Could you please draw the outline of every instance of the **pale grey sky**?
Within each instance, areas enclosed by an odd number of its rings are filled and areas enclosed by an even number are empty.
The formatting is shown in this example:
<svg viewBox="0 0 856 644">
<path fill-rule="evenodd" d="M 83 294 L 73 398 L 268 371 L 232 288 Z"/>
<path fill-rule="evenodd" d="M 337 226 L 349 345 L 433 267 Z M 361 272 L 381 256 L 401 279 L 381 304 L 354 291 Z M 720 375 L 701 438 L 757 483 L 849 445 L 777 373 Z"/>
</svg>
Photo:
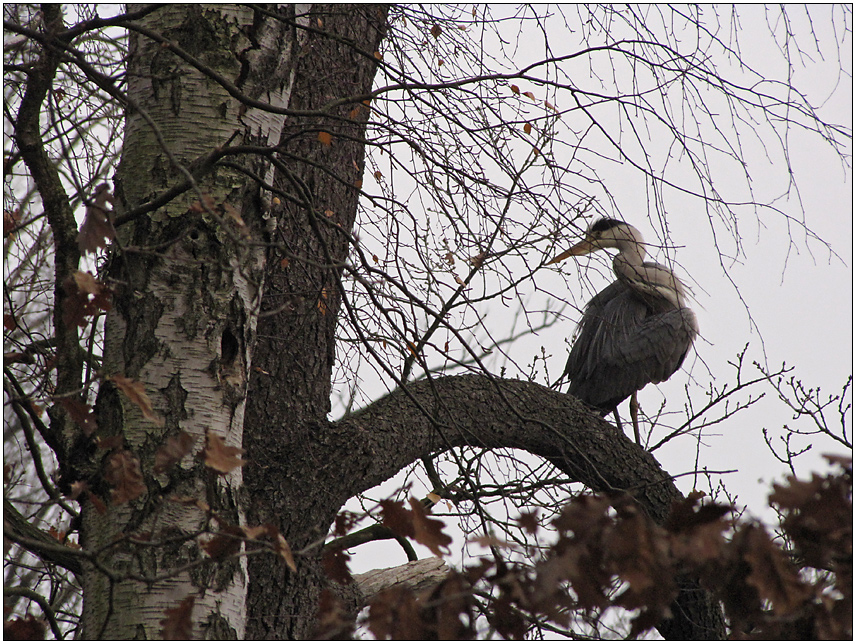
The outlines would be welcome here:
<svg viewBox="0 0 856 644">
<path fill-rule="evenodd" d="M 710 162 L 720 194 L 727 200 L 748 201 L 750 184 L 754 201 L 773 204 L 778 211 L 735 206 L 741 246 L 739 252 L 725 223 L 710 218 L 699 201 L 666 189 L 659 204 L 654 202 L 645 182 L 627 164 L 605 163 L 598 171 L 608 184 L 616 206 L 604 214 L 621 217 L 641 230 L 650 244 L 662 244 L 662 217 L 668 222 L 670 251 L 652 250 L 654 260 L 675 260 L 677 273 L 693 288 L 701 335 L 683 370 L 660 387 L 650 386 L 639 396 L 642 407 L 653 414 L 666 396 L 669 409 L 682 409 L 687 382 L 695 405 L 701 405 L 706 387 L 734 381 L 734 369 L 729 365 L 748 343 L 744 379 L 759 374 L 752 364 L 755 360 L 773 370 L 785 361 L 806 387 L 820 387 L 824 397 L 839 394 L 852 370 L 852 173 L 818 136 L 792 127 L 787 132 L 788 160 L 783 157 L 780 144 L 760 125 L 756 141 L 748 125 L 742 124 L 741 152 L 748 163 L 749 184 L 739 171 L 714 157 Z M 699 466 L 714 470 L 738 470 L 721 478 L 730 492 L 756 516 L 772 519 L 765 502 L 773 480 L 782 480 L 787 472 L 764 444 L 762 428 L 778 437 L 784 425 L 809 428 L 805 420 L 795 421 L 769 386 L 759 385 L 746 392 L 754 397 L 764 393 L 765 399 L 701 435 Z M 806 67 L 794 67 L 792 79 L 825 121 L 852 128 L 852 99 L 850 17 L 837 25 L 837 36 L 827 28 L 830 7 L 809 7 L 822 55 L 814 50 L 802 8 L 794 8 L 792 29 L 809 55 L 799 56 L 791 49 L 793 59 Z M 610 257 L 605 254 L 580 261 L 581 274 L 569 259 L 561 268 L 542 268 L 534 278 L 538 286 L 579 308 L 612 279 Z M 740 6 L 739 51 L 752 68 L 766 75 L 782 78 L 788 72 L 775 43 L 768 34 L 776 15 L 761 6 Z M 515 362 L 526 366 L 544 345 L 552 355 L 549 364 L 551 380 L 560 374 L 568 352 L 563 340 L 573 334 L 578 313 L 568 308 L 568 318 L 546 332 L 518 340 L 510 350 Z M 686 436 L 667 445 L 654 454 L 667 471 L 675 475 L 696 469 L 696 439 Z M 821 453 L 842 451 L 830 441 L 804 439 L 797 447 L 813 442 L 817 449 L 797 459 L 798 473 L 827 469 Z M 579 47 L 579 38 L 559 19 L 547 24 L 555 56 Z M 356 570 L 387 566 L 390 546 L 362 548 L 353 562 Z M 519 67 L 544 55 L 538 33 L 520 38 L 514 61 Z M 493 337 L 505 337 L 514 310 L 484 309 Z M 645 152 L 678 165 L 655 132 Z M 529 308 L 560 307 L 539 294 Z M 693 477 L 682 477 L 676 483 L 686 492 L 693 488 Z M 759 78 L 748 74 L 732 77 L 755 85 Z M 567 98 L 560 95 L 547 97 L 562 109 Z M 487 363 L 495 374 L 504 363 L 499 358 Z M 717 132 L 701 130 L 702 138 L 718 141 Z M 837 59 L 839 49 L 847 70 L 840 74 Z M 805 233 L 812 230 L 829 248 Z M 795 184 L 789 185 L 788 164 Z M 716 63 L 728 70 L 728 60 Z M 605 68 L 599 77 L 611 76 Z M 827 418 L 835 426 L 834 413 Z"/>
</svg>

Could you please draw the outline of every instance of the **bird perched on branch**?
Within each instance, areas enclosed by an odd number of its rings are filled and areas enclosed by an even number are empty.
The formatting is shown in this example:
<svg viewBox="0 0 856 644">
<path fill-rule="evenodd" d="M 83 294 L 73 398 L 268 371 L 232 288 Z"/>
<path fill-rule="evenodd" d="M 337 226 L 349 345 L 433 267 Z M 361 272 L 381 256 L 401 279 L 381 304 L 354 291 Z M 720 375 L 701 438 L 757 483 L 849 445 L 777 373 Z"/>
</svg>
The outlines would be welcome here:
<svg viewBox="0 0 856 644">
<path fill-rule="evenodd" d="M 548 264 L 606 249 L 618 249 L 613 261 L 613 269 L 618 279 L 597 294 L 586 306 L 579 328 L 579 334 L 573 345 L 563 374 L 570 382 L 568 392 L 603 414 L 614 411 L 621 402 L 632 396 L 631 406 L 636 442 L 640 443 L 637 415 L 636 392 L 649 383 L 662 383 L 679 369 L 698 332 L 696 316 L 685 304 L 684 286 L 671 270 L 657 263 L 644 261 L 646 253 L 642 236 L 636 228 L 619 220 L 604 218 L 595 222 L 589 227 L 583 240 L 551 260 Z"/>
</svg>

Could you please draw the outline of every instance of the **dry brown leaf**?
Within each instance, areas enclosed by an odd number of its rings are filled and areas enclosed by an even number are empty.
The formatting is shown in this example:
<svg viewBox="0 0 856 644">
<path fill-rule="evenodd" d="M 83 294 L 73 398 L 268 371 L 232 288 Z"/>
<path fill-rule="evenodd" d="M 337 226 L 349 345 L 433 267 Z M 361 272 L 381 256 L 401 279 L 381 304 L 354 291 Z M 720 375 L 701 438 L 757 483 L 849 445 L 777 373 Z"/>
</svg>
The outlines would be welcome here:
<svg viewBox="0 0 856 644">
<path fill-rule="evenodd" d="M 226 526 L 216 535 L 201 546 L 209 556 L 215 561 L 221 562 L 230 556 L 236 554 L 240 551 L 245 531 L 237 526 Z"/>
<path fill-rule="evenodd" d="M 105 468 L 104 479 L 113 487 L 111 500 L 114 505 L 119 505 L 134 500 L 147 491 L 140 468 L 139 460 L 128 450 L 123 450 L 110 455 Z"/>
<path fill-rule="evenodd" d="M 349 584 L 353 582 L 353 578 L 348 567 L 348 562 L 351 556 L 341 550 L 326 550 L 323 554 L 322 559 L 322 563 L 327 576 L 333 581 L 340 584 Z"/>
<path fill-rule="evenodd" d="M 20 208 L 13 210 L 4 210 L 3 227 L 3 234 L 4 238 L 11 235 L 14 239 L 14 233 L 12 232 L 19 223 L 21 217 L 20 212 L 21 212 Z"/>
<path fill-rule="evenodd" d="M 339 513 L 336 517 L 334 524 L 333 535 L 336 536 L 343 536 L 349 532 L 359 521 L 361 517 L 354 513 L 346 510 Z"/>
<path fill-rule="evenodd" d="M 82 253 L 90 252 L 94 253 L 100 248 L 106 248 L 109 242 L 115 238 L 115 232 L 111 220 L 112 209 L 108 209 L 107 204 L 114 204 L 114 199 L 109 190 L 108 184 L 103 183 L 96 187 L 92 200 L 86 205 L 85 218 L 77 236 L 78 245 Z"/>
<path fill-rule="evenodd" d="M 537 510 L 532 512 L 522 512 L 517 520 L 518 524 L 527 532 L 533 535 L 537 533 L 540 526 L 538 519 L 538 513 Z"/>
<path fill-rule="evenodd" d="M 278 531 L 276 536 L 273 540 L 274 550 L 276 554 L 282 557 L 289 569 L 293 572 L 297 572 L 296 564 L 290 547 L 287 541 Z"/>
<path fill-rule="evenodd" d="M 487 252 L 483 251 L 476 255 L 471 257 L 467 260 L 470 265 L 475 269 L 477 269 L 481 267 L 484 261 L 487 256 Z"/>
<path fill-rule="evenodd" d="M 442 34 L 442 28 L 438 25 L 434 24 L 436 25 L 433 25 L 430 31 L 431 35 L 436 39 Z"/>
<path fill-rule="evenodd" d="M 206 446 L 204 450 L 204 459 L 205 465 L 222 475 L 228 474 L 232 470 L 245 464 L 245 460 L 238 458 L 238 455 L 243 454 L 243 449 L 226 445 L 223 439 L 209 430 L 206 430 Z"/>
<path fill-rule="evenodd" d="M 193 595 L 189 595 L 174 608 L 164 610 L 165 618 L 159 622 L 162 627 L 162 639 L 167 640 L 191 640 L 193 635 L 192 628 L 192 614 L 195 598 Z"/>
<path fill-rule="evenodd" d="M 413 515 L 414 539 L 429 548 L 438 558 L 444 554 L 448 554 L 452 538 L 442 532 L 445 525 L 441 520 L 430 518 L 421 502 L 415 498 L 411 497 L 409 501 Z"/>
<path fill-rule="evenodd" d="M 317 616 L 316 638 L 323 640 L 338 640 L 349 641 L 354 639 L 354 621 L 345 608 L 341 599 L 331 592 L 329 588 L 324 588 L 319 596 Z"/>
<path fill-rule="evenodd" d="M 164 420 L 158 415 L 153 410 L 150 399 L 146 393 L 144 383 L 130 379 L 120 374 L 113 375 L 107 378 L 114 382 L 117 386 L 133 403 L 139 407 L 142 412 L 144 417 L 153 422 L 159 426 L 163 426 Z"/>
<path fill-rule="evenodd" d="M 377 640 L 389 639 L 422 641 L 426 639 L 427 629 L 423 621 L 419 605 L 412 591 L 406 588 L 395 587 L 385 589 L 376 595 L 369 606 L 368 627 Z"/>
<path fill-rule="evenodd" d="M 124 437 L 119 435 L 105 437 L 97 436 L 94 439 L 95 444 L 99 450 L 108 451 L 115 449 L 121 449 L 124 445 Z"/>
<path fill-rule="evenodd" d="M 324 288 L 321 293 L 321 297 L 319 299 L 317 303 L 317 307 L 321 314 L 322 315 L 326 315 L 327 309 L 327 305 L 325 301 L 327 297 L 326 288 Z"/>
<path fill-rule="evenodd" d="M 331 134 L 325 131 L 320 131 L 318 134 L 318 139 L 323 145 L 330 146 L 332 143 L 333 138 Z"/>
<path fill-rule="evenodd" d="M 382 523 L 400 536 L 413 538 L 414 534 L 413 522 L 411 514 L 404 506 L 403 502 L 388 500 L 382 500 L 378 503 L 381 506 L 383 518 Z"/>
<path fill-rule="evenodd" d="M 812 595 L 810 586 L 800 580 L 799 575 L 792 567 L 787 557 L 772 541 L 763 528 L 751 526 L 747 529 L 746 550 L 743 556 L 746 562 L 750 564 L 752 570 L 745 581 L 757 590 L 762 599 L 768 600 L 772 606 L 773 613 L 779 617 L 790 614 Z"/>
<path fill-rule="evenodd" d="M 279 533 L 273 525 L 268 523 L 253 527 L 243 526 L 241 528 L 247 539 L 256 540 L 263 536 L 273 536 Z"/>
<path fill-rule="evenodd" d="M 66 326 L 76 326 L 85 327 L 88 322 L 87 318 L 95 315 L 102 311 L 106 312 L 111 310 L 111 302 L 112 292 L 108 286 L 100 282 L 89 272 L 77 271 L 63 281 L 63 289 L 65 294 L 62 305 L 63 309 L 63 321 Z"/>
<path fill-rule="evenodd" d="M 196 440 L 189 434 L 183 430 L 178 435 L 168 437 L 165 442 L 157 451 L 155 455 L 153 470 L 156 474 L 164 473 L 182 460 L 191 450 Z"/>
<path fill-rule="evenodd" d="M 46 635 L 47 625 L 44 620 L 37 618 L 34 615 L 28 614 L 23 617 L 16 617 L 8 621 L 4 621 L 4 640 L 44 640 Z"/>
<path fill-rule="evenodd" d="M 97 428 L 96 417 L 92 410 L 91 406 L 76 398 L 67 398 L 63 397 L 58 399 L 60 406 L 68 413 L 71 418 L 81 429 L 86 437 L 91 436 Z"/>
</svg>

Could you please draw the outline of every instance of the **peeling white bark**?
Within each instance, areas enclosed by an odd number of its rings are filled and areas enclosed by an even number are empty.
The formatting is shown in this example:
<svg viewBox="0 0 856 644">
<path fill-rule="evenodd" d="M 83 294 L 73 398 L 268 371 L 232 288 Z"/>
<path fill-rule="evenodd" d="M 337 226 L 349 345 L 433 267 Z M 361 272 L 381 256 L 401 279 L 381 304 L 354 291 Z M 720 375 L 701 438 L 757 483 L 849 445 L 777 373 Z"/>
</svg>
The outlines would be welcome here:
<svg viewBox="0 0 856 644">
<path fill-rule="evenodd" d="M 239 494 L 242 481 L 240 467 L 225 476 L 211 476 L 199 464 L 207 430 L 223 437 L 227 445 L 241 447 L 251 354 L 261 296 L 264 255 L 263 246 L 239 243 L 244 232 L 207 213 L 202 215 L 206 225 L 156 255 L 131 252 L 122 257 L 125 280 L 106 324 L 104 366 L 106 374 L 122 373 L 143 383 L 156 411 L 166 419 L 164 430 L 144 418 L 139 408 L 125 398 L 110 411 L 125 440 L 125 447 L 140 458 L 145 475 L 150 476 L 151 456 L 167 437 L 183 430 L 196 439 L 192 453 L 173 471 L 157 477 L 145 496 L 128 504 L 110 507 L 104 516 L 90 509 L 84 516 L 85 547 L 95 551 L 126 533 L 147 534 L 153 542 L 198 531 L 208 518 L 198 507 L 168 501 L 174 496 L 195 498 L 210 504 L 230 521 L 244 525 Z M 226 90 L 151 42 L 140 38 L 138 72 L 129 76 L 128 95 L 157 126 L 168 150 L 182 165 L 207 154 L 238 133 L 234 143 L 276 144 L 284 118 L 259 109 L 245 110 Z M 247 579 L 246 561 L 240 559 L 207 573 L 198 568 L 149 584 L 120 577 L 111 586 L 103 574 L 89 566 L 84 581 L 83 637 L 160 639 L 165 610 L 174 608 L 188 595 L 195 595 L 193 637 L 244 638 Z M 293 80 L 290 31 L 277 21 L 264 22 L 252 41 L 246 37 L 254 27 L 252 10 L 239 6 L 206 7 L 194 18 L 185 5 L 165 6 L 143 19 L 145 26 L 173 38 L 188 36 L 175 28 L 202 19 L 223 42 L 235 43 L 231 59 L 226 48 L 207 57 L 205 51 L 196 53 L 202 62 L 235 83 L 244 64 L 261 65 L 283 58 L 261 76 L 254 68 L 245 79 L 252 98 L 287 106 Z M 181 178 L 146 119 L 133 109 L 126 120 L 125 145 L 117 182 L 126 207 L 137 206 Z M 102 562 L 112 571 L 152 578 L 204 557 L 194 540 L 168 549 L 130 547 L 125 555 L 105 548 Z M 241 213 L 246 178 L 219 169 L 213 178 L 202 178 L 199 188 L 217 207 L 227 203 Z M 152 227 L 184 217 L 201 196 L 191 192 L 151 215 Z M 119 231 L 125 248 L 146 244 L 134 235 L 134 222 Z M 173 481 L 165 500 L 162 487 Z"/>
</svg>

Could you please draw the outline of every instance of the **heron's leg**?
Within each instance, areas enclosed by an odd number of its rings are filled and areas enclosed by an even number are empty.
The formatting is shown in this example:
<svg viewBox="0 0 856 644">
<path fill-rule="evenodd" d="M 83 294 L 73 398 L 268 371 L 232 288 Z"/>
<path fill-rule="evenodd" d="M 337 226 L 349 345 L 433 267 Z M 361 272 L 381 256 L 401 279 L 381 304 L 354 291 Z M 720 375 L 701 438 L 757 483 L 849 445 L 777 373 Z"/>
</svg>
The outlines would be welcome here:
<svg viewBox="0 0 856 644">
<path fill-rule="evenodd" d="M 636 392 L 634 392 L 630 400 L 630 411 L 636 443 L 641 446 L 641 440 L 639 428 L 638 417 L 639 406 Z"/>
<path fill-rule="evenodd" d="M 621 432 L 623 433 L 623 429 L 621 421 L 618 412 L 618 407 L 616 406 L 613 411 L 614 416 L 616 423 L 617 429 Z"/>
</svg>

